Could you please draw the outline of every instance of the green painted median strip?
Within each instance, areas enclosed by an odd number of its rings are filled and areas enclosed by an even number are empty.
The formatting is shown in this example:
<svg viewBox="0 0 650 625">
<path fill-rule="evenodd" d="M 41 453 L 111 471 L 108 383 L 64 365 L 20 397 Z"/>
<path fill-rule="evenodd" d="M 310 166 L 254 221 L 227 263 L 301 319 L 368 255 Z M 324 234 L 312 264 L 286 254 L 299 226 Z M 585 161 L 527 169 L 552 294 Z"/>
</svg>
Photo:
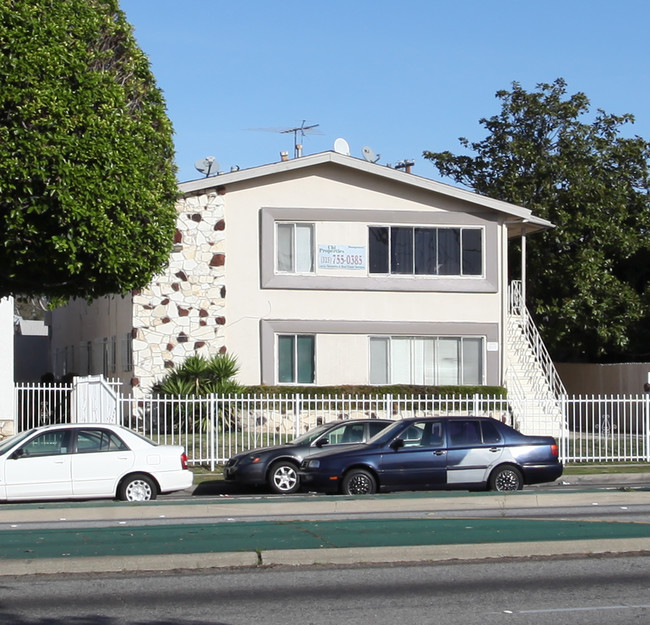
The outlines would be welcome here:
<svg viewBox="0 0 650 625">
<path fill-rule="evenodd" d="M 79 557 L 209 553 L 290 549 L 312 549 L 361 547 L 497 543 L 513 543 L 526 541 L 589 540 L 621 538 L 650 538 L 650 524 L 633 523 L 500 519 L 357 519 L 342 521 L 321 521 L 261 522 L 112 527 L 108 528 L 34 530 L 8 529 L 0 532 L 0 559 L 70 558 Z"/>
</svg>

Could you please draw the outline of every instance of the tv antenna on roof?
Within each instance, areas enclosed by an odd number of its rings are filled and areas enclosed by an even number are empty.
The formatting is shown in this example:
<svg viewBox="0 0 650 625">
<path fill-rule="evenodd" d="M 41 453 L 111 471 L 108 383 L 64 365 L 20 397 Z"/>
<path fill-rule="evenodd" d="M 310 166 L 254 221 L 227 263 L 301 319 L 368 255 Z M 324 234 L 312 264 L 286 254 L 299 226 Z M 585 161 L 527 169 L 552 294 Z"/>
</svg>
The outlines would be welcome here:
<svg viewBox="0 0 650 625">
<path fill-rule="evenodd" d="M 272 132 L 277 132 L 283 134 L 293 133 L 294 137 L 294 157 L 297 158 L 302 156 L 302 150 L 303 146 L 301 142 L 298 140 L 308 134 L 324 134 L 316 129 L 320 124 L 314 124 L 306 125 L 306 120 L 302 120 L 301 125 L 296 127 L 264 128 L 254 128 L 249 130 L 254 130 Z"/>
<path fill-rule="evenodd" d="M 211 175 L 218 174 L 219 164 L 216 160 L 214 156 L 209 156 L 205 158 L 200 159 L 195 162 L 195 168 L 200 172 L 204 174 L 206 178 Z"/>
</svg>

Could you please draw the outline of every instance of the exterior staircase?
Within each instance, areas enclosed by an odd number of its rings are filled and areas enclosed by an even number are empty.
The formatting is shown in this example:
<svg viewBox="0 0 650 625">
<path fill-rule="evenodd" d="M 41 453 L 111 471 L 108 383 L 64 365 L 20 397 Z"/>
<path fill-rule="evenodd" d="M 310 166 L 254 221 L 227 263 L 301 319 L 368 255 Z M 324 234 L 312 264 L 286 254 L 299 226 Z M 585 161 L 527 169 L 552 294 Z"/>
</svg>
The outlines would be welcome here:
<svg viewBox="0 0 650 625">
<path fill-rule="evenodd" d="M 524 434 L 561 436 L 563 424 L 562 398 L 566 396 L 566 390 L 562 382 L 523 300 L 523 292 L 521 280 L 510 283 L 508 313 L 506 323 L 506 359 L 505 382 L 512 414 L 514 427 Z"/>
</svg>

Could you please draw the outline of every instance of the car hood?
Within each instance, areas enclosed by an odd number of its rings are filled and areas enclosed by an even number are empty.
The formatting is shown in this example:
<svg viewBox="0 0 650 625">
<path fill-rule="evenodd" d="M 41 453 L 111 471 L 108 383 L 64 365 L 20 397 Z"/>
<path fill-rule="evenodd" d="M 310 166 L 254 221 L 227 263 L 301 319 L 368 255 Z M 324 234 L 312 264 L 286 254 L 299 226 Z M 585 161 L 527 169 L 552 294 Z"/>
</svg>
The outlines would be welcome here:
<svg viewBox="0 0 650 625">
<path fill-rule="evenodd" d="M 252 455 L 261 455 L 269 453 L 280 452 L 294 450 L 301 448 L 295 445 L 287 444 L 283 445 L 278 445 L 270 446 L 262 448 L 255 448 L 245 451 L 239 453 L 232 457 L 232 459 L 237 459 Z"/>
</svg>

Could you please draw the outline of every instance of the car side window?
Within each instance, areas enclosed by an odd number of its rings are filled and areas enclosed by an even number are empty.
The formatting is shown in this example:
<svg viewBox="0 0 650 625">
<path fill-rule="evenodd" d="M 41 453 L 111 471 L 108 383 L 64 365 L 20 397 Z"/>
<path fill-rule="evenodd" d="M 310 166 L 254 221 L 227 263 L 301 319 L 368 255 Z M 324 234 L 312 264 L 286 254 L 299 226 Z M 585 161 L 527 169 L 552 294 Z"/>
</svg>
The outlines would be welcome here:
<svg viewBox="0 0 650 625">
<path fill-rule="evenodd" d="M 483 435 L 483 442 L 487 444 L 494 443 L 498 443 L 502 441 L 502 438 L 495 424 L 489 421 L 481 422 L 481 427 Z"/>
<path fill-rule="evenodd" d="M 434 447 L 440 447 L 444 445 L 444 439 L 443 422 L 437 422 L 432 424 L 431 425 L 431 430 L 429 433 L 429 438 L 428 445 Z"/>
<path fill-rule="evenodd" d="M 330 445 L 342 444 L 346 429 L 346 425 L 342 425 L 333 429 L 326 434 L 325 437 Z"/>
<path fill-rule="evenodd" d="M 69 435 L 67 431 L 62 430 L 60 431 L 46 432 L 39 435 L 29 441 L 21 447 L 23 457 L 28 457 L 54 455 L 64 454 L 68 453 Z"/>
<path fill-rule="evenodd" d="M 453 419 L 449 421 L 448 429 L 449 435 L 449 444 L 453 447 L 459 447 L 475 445 L 482 443 L 480 425 L 478 421 L 471 420 Z"/>
<path fill-rule="evenodd" d="M 82 429 L 77 432 L 77 453 L 90 453 L 97 452 L 120 451 L 129 449 L 124 443 L 115 433 L 100 429 Z"/>
<path fill-rule="evenodd" d="M 369 430 L 368 439 L 373 437 L 385 428 L 387 424 L 383 423 L 372 422 L 368 424 L 368 432 Z"/>
<path fill-rule="evenodd" d="M 423 442 L 423 438 L 425 427 L 425 423 L 414 423 L 407 428 L 401 435 L 400 437 L 404 442 L 404 447 L 412 447 L 421 446 Z"/>
<path fill-rule="evenodd" d="M 421 423 L 415 423 L 410 426 L 402 433 L 400 437 L 404 442 L 404 447 L 408 448 L 413 447 L 433 448 L 442 447 L 444 444 L 444 431 L 442 422 L 425 422 Z"/>
<path fill-rule="evenodd" d="M 342 442 L 345 443 L 359 443 L 363 442 L 364 438 L 364 425 L 358 423 L 356 424 L 350 424 L 346 427 Z"/>
<path fill-rule="evenodd" d="M 339 444 L 350 444 L 363 442 L 364 438 L 364 424 L 355 423 L 353 424 L 346 424 L 336 428 L 329 432 L 326 436 L 330 445 Z"/>
</svg>

